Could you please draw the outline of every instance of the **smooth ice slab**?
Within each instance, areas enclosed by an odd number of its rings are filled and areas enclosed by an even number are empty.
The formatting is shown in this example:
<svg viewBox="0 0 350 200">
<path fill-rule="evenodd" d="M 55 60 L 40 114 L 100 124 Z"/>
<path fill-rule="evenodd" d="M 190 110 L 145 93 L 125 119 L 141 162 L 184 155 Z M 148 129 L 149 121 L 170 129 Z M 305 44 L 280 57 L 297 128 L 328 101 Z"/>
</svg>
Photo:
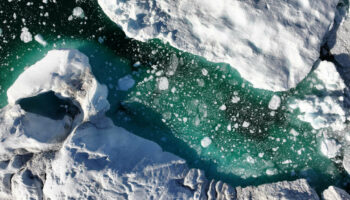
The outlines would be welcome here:
<svg viewBox="0 0 350 200">
<path fill-rule="evenodd" d="M 286 90 L 296 86 L 309 72 L 313 64 L 319 56 L 320 47 L 324 36 L 328 31 L 333 21 L 338 0 L 319 1 L 315 0 L 298 0 L 286 1 L 282 0 L 270 1 L 257 1 L 219 0 L 215 1 L 209 0 L 186 0 L 176 1 L 162 0 L 154 1 L 146 0 L 142 1 L 132 0 L 128 1 L 120 0 L 98 0 L 99 4 L 107 15 L 124 30 L 127 36 L 143 41 L 154 38 L 159 38 L 175 47 L 203 57 L 214 62 L 226 62 L 239 71 L 242 77 L 252 83 L 254 87 L 276 91 Z"/>
</svg>

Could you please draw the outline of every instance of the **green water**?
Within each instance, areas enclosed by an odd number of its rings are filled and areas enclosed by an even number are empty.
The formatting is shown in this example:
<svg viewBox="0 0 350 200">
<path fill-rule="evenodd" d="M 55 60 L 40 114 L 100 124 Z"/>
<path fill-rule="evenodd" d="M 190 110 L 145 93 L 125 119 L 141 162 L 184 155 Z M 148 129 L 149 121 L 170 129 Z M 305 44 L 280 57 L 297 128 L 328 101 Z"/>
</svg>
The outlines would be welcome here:
<svg viewBox="0 0 350 200">
<path fill-rule="evenodd" d="M 319 147 L 320 134 L 308 124 L 297 119 L 298 112 L 288 109 L 288 102 L 294 98 L 304 99 L 306 95 L 316 94 L 312 83 L 318 82 L 312 74 L 295 89 L 287 92 L 275 94 L 282 98 L 281 106 L 273 113 L 267 106 L 274 93 L 252 88 L 236 71 L 226 64 L 211 63 L 200 57 L 179 51 L 157 40 L 142 43 L 125 37 L 124 33 L 102 13 L 95 1 L 78 1 L 65 0 L 46 4 L 36 1 L 29 5 L 25 2 L 0 1 L 0 21 L 5 22 L 0 27 L 3 31 L 0 41 L 0 108 L 6 105 L 6 90 L 24 69 L 39 60 L 51 49 L 64 48 L 77 48 L 89 57 L 93 72 L 98 81 L 110 87 L 108 99 L 111 105 L 108 115 L 114 120 L 115 124 L 143 137 L 154 141 L 161 145 L 164 150 L 174 153 L 185 159 L 191 167 L 203 169 L 208 177 L 227 181 L 233 186 L 265 183 L 288 179 L 307 178 L 312 186 L 319 190 L 333 184 L 347 189 L 349 181 L 348 176 L 333 162 L 320 154 Z M 48 43 L 45 48 L 34 41 L 26 44 L 19 40 L 22 26 L 27 26 L 32 34 L 40 33 Z M 128 91 L 117 90 L 118 79 L 130 74 L 135 80 L 137 85 Z M 69 21 L 73 8 L 79 5 L 84 9 L 86 18 Z M 159 79 L 166 76 L 169 83 L 169 90 L 159 90 Z M 205 137 L 210 137 L 213 143 L 207 148 L 201 148 L 201 140 Z M 143 64 L 139 67 L 131 66 L 138 61 Z M 298 137 L 291 134 L 292 130 L 299 132 Z M 98 41 L 99 37 L 104 39 L 102 45 Z M 249 127 L 242 127 L 244 123 L 249 123 Z M 16 19 L 12 16 L 16 12 Z"/>
<path fill-rule="evenodd" d="M 52 92 L 48 92 L 40 94 L 34 97 L 31 97 L 19 100 L 18 104 L 22 107 L 21 108 L 27 112 L 29 112 L 37 114 L 50 118 L 54 120 L 62 120 L 66 114 L 67 116 L 73 117 L 79 113 L 79 108 L 75 106 L 74 105 L 69 99 L 65 99 L 59 98 L 51 91 Z"/>
</svg>

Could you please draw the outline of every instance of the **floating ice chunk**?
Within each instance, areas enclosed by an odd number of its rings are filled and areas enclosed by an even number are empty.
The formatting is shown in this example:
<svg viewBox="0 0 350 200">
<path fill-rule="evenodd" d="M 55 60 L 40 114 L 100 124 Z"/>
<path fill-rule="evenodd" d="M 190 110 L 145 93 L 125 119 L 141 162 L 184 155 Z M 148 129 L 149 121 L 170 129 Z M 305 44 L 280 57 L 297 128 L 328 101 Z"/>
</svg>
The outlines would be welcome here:
<svg viewBox="0 0 350 200">
<path fill-rule="evenodd" d="M 291 129 L 290 132 L 290 134 L 294 136 L 295 137 L 299 136 L 299 134 L 295 129 Z"/>
<path fill-rule="evenodd" d="M 277 110 L 280 106 L 281 102 L 281 98 L 279 96 L 275 95 L 274 94 L 270 101 L 268 105 L 269 109 L 273 110 Z"/>
<path fill-rule="evenodd" d="M 291 164 L 292 162 L 292 160 L 286 160 L 281 163 L 283 164 Z"/>
<path fill-rule="evenodd" d="M 73 10 L 72 15 L 75 17 L 80 18 L 84 18 L 85 17 L 84 10 L 80 7 L 75 7 Z"/>
<path fill-rule="evenodd" d="M 255 159 L 252 157 L 250 156 L 249 155 L 246 159 L 247 162 L 253 164 L 255 163 Z"/>
<path fill-rule="evenodd" d="M 132 77 L 131 75 L 127 75 L 123 77 L 118 80 L 118 89 L 124 91 L 126 91 L 133 87 L 135 83 L 135 81 Z"/>
<path fill-rule="evenodd" d="M 208 75 L 208 71 L 207 70 L 203 68 L 201 71 L 203 76 L 207 76 Z"/>
<path fill-rule="evenodd" d="M 331 91 L 342 91 L 345 87 L 344 81 L 343 80 L 340 76 L 335 66 L 332 62 L 324 61 L 322 61 L 319 65 L 317 69 L 316 68 L 315 73 L 318 79 L 320 79 L 323 83 L 325 87 L 326 90 Z"/>
<path fill-rule="evenodd" d="M 350 198 L 350 196 L 346 191 L 336 187 L 332 186 L 328 187 L 324 192 L 323 190 L 322 196 L 324 200 L 349 200 Z"/>
<path fill-rule="evenodd" d="M 323 98 L 315 96 L 310 96 L 305 100 L 296 100 L 295 102 L 300 110 L 302 114 L 298 116 L 299 119 L 306 122 L 309 122 L 314 129 L 318 129 L 330 127 L 335 131 L 339 131 L 345 129 L 346 114 L 342 104 L 338 104 L 337 100 L 329 96 Z"/>
<path fill-rule="evenodd" d="M 334 139 L 326 139 L 326 138 L 321 141 L 321 146 L 320 146 L 322 154 L 329 158 L 334 158 L 338 155 L 339 155 L 341 149 L 341 145 Z"/>
<path fill-rule="evenodd" d="M 238 103 L 240 101 L 240 97 L 238 96 L 234 96 L 233 98 L 232 96 L 231 102 L 234 103 Z"/>
<path fill-rule="evenodd" d="M 333 56 L 334 54 L 334 58 L 337 62 L 341 66 L 348 69 L 350 66 L 349 58 L 350 54 L 350 36 L 349 38 L 350 32 L 350 6 L 347 11 L 347 15 L 341 22 L 339 28 L 335 29 L 336 31 L 333 32 L 333 36 L 334 40 L 332 39 L 328 40 L 329 44 L 328 46 L 333 48 L 330 51 Z"/>
<path fill-rule="evenodd" d="M 204 148 L 206 148 L 210 146 L 212 142 L 212 140 L 208 137 L 204 137 L 201 141 L 201 146 Z"/>
<path fill-rule="evenodd" d="M 161 90 L 167 90 L 169 87 L 169 82 L 167 77 L 160 77 L 158 81 L 158 89 Z"/>
<path fill-rule="evenodd" d="M 266 172 L 267 175 L 270 176 L 274 175 L 278 172 L 277 171 L 276 169 L 267 169 Z"/>
<path fill-rule="evenodd" d="M 107 99 L 108 92 L 107 87 L 98 83 L 91 74 L 91 69 L 88 61 L 88 57 L 76 50 L 52 50 L 54 51 L 49 51 L 45 57 L 26 70 L 20 75 L 12 86 L 7 90 L 8 104 L 15 105 L 17 101 L 21 99 L 38 95 L 45 92 L 52 91 L 59 96 L 63 97 L 74 98 L 79 102 L 84 115 L 84 120 L 92 116 L 97 116 L 110 108 Z"/>
<path fill-rule="evenodd" d="M 37 34 L 37 36 L 36 34 L 34 38 L 35 40 L 36 41 L 43 46 L 46 46 L 47 44 L 47 42 L 46 42 L 41 34 Z"/>
<path fill-rule="evenodd" d="M 298 108 L 301 113 L 298 117 L 301 121 L 309 122 L 314 129 L 318 129 L 330 127 L 335 131 L 339 131 L 344 129 L 346 127 L 345 123 L 347 118 L 349 114 L 342 101 L 345 87 L 345 85 L 335 67 L 332 63 L 326 61 L 322 61 L 317 67 L 314 72 L 319 80 L 323 83 L 325 91 L 322 96 L 310 95 L 302 99 L 294 99 L 292 104 L 289 104 L 290 108 L 294 109 Z"/>
<path fill-rule="evenodd" d="M 314 63 L 319 57 L 319 50 L 325 36 L 333 22 L 336 10 L 336 6 L 339 0 L 329 0 L 325 1 L 313 0 L 296 0 L 290 1 L 280 0 L 268 1 L 192 0 L 172 1 L 166 0 L 148 1 L 98 0 L 99 5 L 108 16 L 123 29 L 127 36 L 143 41 L 155 38 L 159 38 L 177 48 L 204 57 L 210 61 L 217 62 L 225 62 L 236 68 L 242 77 L 252 83 L 254 87 L 271 90 L 287 90 L 296 86 L 310 71 Z"/>
<path fill-rule="evenodd" d="M 346 170 L 349 175 L 350 173 L 350 149 L 348 146 L 344 151 L 343 161 L 342 161 L 344 169 Z"/>
<path fill-rule="evenodd" d="M 134 66 L 132 67 L 136 67 L 136 68 L 140 66 L 142 64 L 140 63 L 142 62 L 138 61 L 132 65 Z"/>
<path fill-rule="evenodd" d="M 221 105 L 219 109 L 223 111 L 225 111 L 227 108 L 225 104 L 222 105 L 222 107 Z"/>
<path fill-rule="evenodd" d="M 230 123 L 227 127 L 227 130 L 230 131 L 232 130 L 232 127 Z"/>
<path fill-rule="evenodd" d="M 173 76 L 175 73 L 177 69 L 179 64 L 179 60 L 177 56 L 174 54 L 173 53 L 170 59 L 170 64 L 168 68 L 167 69 L 166 75 L 167 74 L 169 76 Z"/>
<path fill-rule="evenodd" d="M 268 200 L 266 199 L 273 200 L 271 199 L 278 200 L 283 200 L 281 199 L 288 200 L 296 199 L 311 200 L 319 200 L 317 193 L 312 188 L 305 179 L 298 179 L 294 181 L 285 181 L 267 184 L 265 184 L 258 186 L 249 186 L 244 188 L 240 187 L 235 188 L 237 193 L 236 198 L 231 199 L 249 200 L 247 199 L 256 200 Z M 331 199 L 334 200 L 336 199 Z"/>
<path fill-rule="evenodd" d="M 32 39 L 32 34 L 30 33 L 28 28 L 24 27 L 21 31 L 22 31 L 20 37 L 21 40 L 25 43 L 31 42 L 33 38 Z"/>
<path fill-rule="evenodd" d="M 246 121 L 244 121 L 242 125 L 242 127 L 246 128 L 250 126 L 250 123 Z"/>
<path fill-rule="evenodd" d="M 0 27 L 0 35 L 1 37 L 3 32 L 1 28 Z"/>
</svg>

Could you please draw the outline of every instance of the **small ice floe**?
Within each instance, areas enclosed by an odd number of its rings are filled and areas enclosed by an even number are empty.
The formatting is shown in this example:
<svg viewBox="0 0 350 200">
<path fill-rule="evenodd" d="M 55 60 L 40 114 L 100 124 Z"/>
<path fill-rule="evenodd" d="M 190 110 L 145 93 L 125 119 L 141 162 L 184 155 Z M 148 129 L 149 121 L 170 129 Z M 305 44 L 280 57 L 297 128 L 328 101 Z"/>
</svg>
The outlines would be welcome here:
<svg viewBox="0 0 350 200">
<path fill-rule="evenodd" d="M 225 104 L 222 105 L 222 107 L 221 105 L 219 109 L 223 111 L 225 111 L 227 108 Z"/>
<path fill-rule="evenodd" d="M 244 121 L 242 125 L 243 128 L 248 128 L 250 125 L 250 123 L 246 121 Z"/>
<path fill-rule="evenodd" d="M 240 101 L 240 97 L 238 96 L 234 96 L 233 98 L 232 96 L 231 102 L 234 103 L 234 104 L 239 102 Z"/>
<path fill-rule="evenodd" d="M 267 169 L 266 172 L 267 175 L 270 176 L 277 174 L 277 170 L 275 169 Z"/>
<path fill-rule="evenodd" d="M 169 87 L 169 82 L 167 77 L 160 77 L 158 81 L 158 89 L 161 90 L 167 90 Z"/>
<path fill-rule="evenodd" d="M 25 43 L 31 42 L 33 38 L 31 33 L 30 33 L 28 28 L 27 27 L 23 27 L 21 31 L 20 39 Z"/>
<path fill-rule="evenodd" d="M 281 101 L 280 97 L 276 95 L 273 95 L 273 96 L 270 101 L 268 105 L 268 108 L 272 110 L 276 110 L 280 107 Z"/>
<path fill-rule="evenodd" d="M 73 11 L 72 15 L 77 18 L 84 18 L 85 17 L 84 10 L 80 7 L 75 7 L 73 10 Z"/>
<path fill-rule="evenodd" d="M 135 81 L 132 77 L 131 75 L 127 75 L 123 77 L 118 80 L 118 89 L 124 91 L 126 91 L 133 87 L 135 83 Z"/>
<path fill-rule="evenodd" d="M 71 14 L 68 19 L 70 21 L 74 19 L 80 18 L 81 19 L 85 17 L 85 15 L 84 10 L 80 7 L 75 7 L 72 12 L 72 16 Z"/>
<path fill-rule="evenodd" d="M 212 141 L 209 137 L 204 137 L 201 141 L 201 145 L 203 148 L 207 148 L 209 146 L 211 146 L 209 145 L 213 142 Z"/>
<path fill-rule="evenodd" d="M 137 68 L 138 67 L 142 64 L 140 63 L 142 62 L 138 61 L 137 62 L 133 64 L 133 67 Z"/>
<path fill-rule="evenodd" d="M 208 75 L 208 71 L 207 70 L 203 68 L 201 71 L 203 76 L 207 76 Z"/>
<path fill-rule="evenodd" d="M 34 38 L 35 40 L 36 41 L 43 46 L 46 46 L 47 44 L 47 42 L 46 42 L 41 34 L 37 34 L 37 36 L 36 34 Z"/>
<path fill-rule="evenodd" d="M 330 139 L 326 138 L 321 141 L 321 146 L 320 146 L 322 154 L 329 158 L 334 158 L 338 155 L 339 155 L 341 149 L 341 145 L 334 139 Z"/>
<path fill-rule="evenodd" d="M 290 134 L 294 136 L 295 137 L 299 136 L 299 134 L 295 129 L 291 129 L 290 132 Z"/>
</svg>

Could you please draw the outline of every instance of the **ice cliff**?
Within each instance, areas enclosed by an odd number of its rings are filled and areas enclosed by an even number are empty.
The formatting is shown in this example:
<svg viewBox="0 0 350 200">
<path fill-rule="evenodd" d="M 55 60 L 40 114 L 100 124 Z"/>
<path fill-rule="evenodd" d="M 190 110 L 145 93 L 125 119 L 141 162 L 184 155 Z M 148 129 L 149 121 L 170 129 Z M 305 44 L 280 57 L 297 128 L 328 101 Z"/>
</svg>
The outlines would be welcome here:
<svg viewBox="0 0 350 200">
<path fill-rule="evenodd" d="M 210 61 L 217 62 L 226 62 L 239 71 L 242 77 L 252 83 L 254 87 L 276 91 L 287 90 L 296 86 L 307 75 L 318 58 L 323 39 L 332 26 L 336 10 L 337 0 L 320 1 L 316 0 L 294 0 L 288 1 L 280 0 L 270 1 L 264 0 L 260 1 L 250 0 L 245 1 L 239 0 L 219 0 L 215 1 L 209 0 L 182 0 L 178 1 L 164 0 L 155 1 L 149 0 L 140 1 L 136 0 L 122 1 L 98 0 L 100 6 L 109 17 L 113 21 L 123 29 L 127 36 L 142 41 L 157 38 L 169 43 L 176 48 L 204 57 Z"/>
</svg>

